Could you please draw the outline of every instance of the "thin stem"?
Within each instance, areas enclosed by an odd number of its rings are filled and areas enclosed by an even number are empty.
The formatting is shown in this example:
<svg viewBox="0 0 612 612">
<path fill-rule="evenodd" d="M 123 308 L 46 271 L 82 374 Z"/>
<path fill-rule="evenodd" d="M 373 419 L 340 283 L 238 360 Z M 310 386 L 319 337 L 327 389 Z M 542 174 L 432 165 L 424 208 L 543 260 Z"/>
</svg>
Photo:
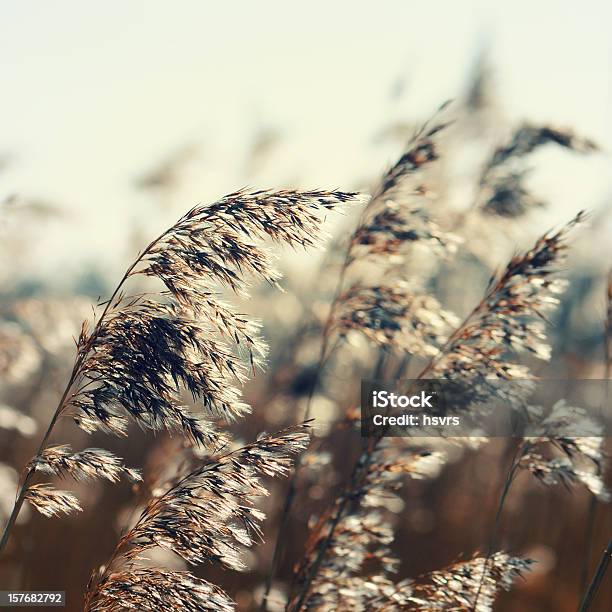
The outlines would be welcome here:
<svg viewBox="0 0 612 612">
<path fill-rule="evenodd" d="M 401 380 L 408 370 L 412 357 L 412 353 L 405 353 L 402 357 L 398 365 L 392 380 L 397 381 Z"/>
<path fill-rule="evenodd" d="M 389 352 L 385 348 L 381 348 L 379 351 L 377 360 L 375 368 L 373 374 L 373 379 L 378 380 L 383 378 L 384 373 L 388 360 L 389 356 Z"/>
<path fill-rule="evenodd" d="M 493 528 L 491 533 L 483 566 L 483 572 L 479 584 L 473 606 L 472 611 L 476 612 L 479 599 L 486 577 L 489 563 L 494 551 L 499 530 L 504 506 L 517 472 L 520 465 L 520 461 L 524 454 L 527 447 L 523 440 L 515 450 L 512 459 L 511 466 L 507 474 L 498 505 Z"/>
<path fill-rule="evenodd" d="M 595 598 L 599 588 L 603 580 L 608 567 L 612 558 L 612 540 L 610 540 L 607 547 L 604 552 L 587 591 L 586 592 L 579 608 L 579 612 L 585 612 L 589 609 Z"/>
<path fill-rule="evenodd" d="M 583 557 L 581 572 L 581 576 L 579 588 L 579 594 L 584 593 L 588 585 L 589 566 L 592 554 L 592 549 L 593 539 L 595 532 L 595 522 L 597 511 L 597 498 L 594 496 L 590 496 L 585 533 L 585 549 Z"/>
</svg>

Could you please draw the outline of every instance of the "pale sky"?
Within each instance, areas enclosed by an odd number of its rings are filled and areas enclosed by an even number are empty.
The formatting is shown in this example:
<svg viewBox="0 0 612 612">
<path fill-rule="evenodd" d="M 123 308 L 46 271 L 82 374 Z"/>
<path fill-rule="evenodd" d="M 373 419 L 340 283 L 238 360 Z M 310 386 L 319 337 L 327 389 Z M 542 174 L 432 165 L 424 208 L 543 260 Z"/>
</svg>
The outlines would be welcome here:
<svg viewBox="0 0 612 612">
<path fill-rule="evenodd" d="M 264 187 L 292 184 L 315 187 L 354 187 L 356 179 L 374 174 L 390 162 L 397 148 L 372 145 L 375 134 L 393 119 L 420 120 L 446 99 L 460 94 L 479 48 L 488 43 L 496 70 L 497 93 L 507 117 L 566 124 L 612 149 L 611 1 L 459 1 L 299 2 L 109 1 L 105 2 L 0 0 L 0 150 L 14 159 L 0 176 L 0 199 L 9 192 L 50 199 L 72 214 L 47 225 L 30 248 L 40 276 L 77 273 L 95 257 L 110 269 L 126 263 L 125 241 L 136 218 L 152 231 L 170 223 L 183 210 L 248 184 Z M 564 163 L 548 176 L 550 195 L 572 209 L 596 205 L 610 193 L 609 158 L 593 162 Z M 190 167 L 188 183 L 174 197 L 172 210 L 162 210 L 133 188 L 134 178 L 186 144 L 196 144 L 199 157 Z M 274 128 L 283 132 L 279 152 L 253 175 L 246 172 L 245 159 L 257 129 Z M 405 95 L 394 103 L 390 97 L 391 85 L 401 77 L 406 79 Z"/>
</svg>

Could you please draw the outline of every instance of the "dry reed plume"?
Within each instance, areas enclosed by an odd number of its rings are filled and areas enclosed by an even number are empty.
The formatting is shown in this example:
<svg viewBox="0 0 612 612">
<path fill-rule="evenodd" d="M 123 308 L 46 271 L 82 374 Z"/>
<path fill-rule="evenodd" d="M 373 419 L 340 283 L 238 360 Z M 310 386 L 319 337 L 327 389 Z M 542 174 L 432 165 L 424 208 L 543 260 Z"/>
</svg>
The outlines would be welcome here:
<svg viewBox="0 0 612 612">
<path fill-rule="evenodd" d="M 598 150 L 597 145 L 593 141 L 579 137 L 570 131 L 549 126 L 540 126 L 525 124 L 516 129 L 507 143 L 497 148 L 483 169 L 480 180 L 479 205 L 483 213 L 509 218 L 517 218 L 533 208 L 546 205 L 530 193 L 524 182 L 529 171 L 525 158 L 536 150 L 550 143 L 581 153 L 588 153 Z"/>
<path fill-rule="evenodd" d="M 67 445 L 47 445 L 57 420 L 69 415 L 87 433 L 98 429 L 117 435 L 127 435 L 129 417 L 144 429 L 179 431 L 195 444 L 218 448 L 229 441 L 212 423 L 212 419 L 231 421 L 249 412 L 249 406 L 241 400 L 239 387 L 249 374 L 237 350 L 243 350 L 252 369 L 262 364 L 266 348 L 257 334 L 257 325 L 218 299 L 219 285 L 246 296 L 250 275 L 276 284 L 280 276 L 272 266 L 270 254 L 253 240 L 268 238 L 294 246 L 310 247 L 318 244 L 323 213 L 356 198 L 356 194 L 343 192 L 239 191 L 209 206 L 195 206 L 159 237 L 152 241 L 129 267 L 92 328 L 84 322 L 77 344 L 77 357 L 67 385 L 37 453 L 25 469 L 17 499 L 0 544 L 0 551 L 5 545 L 24 500 L 46 516 L 82 510 L 74 494 L 56 489 L 49 483 L 33 484 L 36 473 L 115 481 L 123 474 L 134 480 L 141 476 L 108 451 L 93 448 L 74 453 Z M 232 567 L 240 566 L 229 540 L 247 544 L 261 514 L 243 505 L 250 495 L 265 491 L 253 480 L 257 472 L 269 475 L 283 473 L 287 466 L 286 454 L 305 447 L 305 434 L 299 431 L 261 440 L 237 455 L 229 454 L 214 465 L 193 472 L 157 501 L 133 533 L 139 551 L 172 538 L 172 548 L 191 561 L 216 556 Z M 159 279 L 166 289 L 155 293 L 128 294 L 124 284 L 137 273 Z M 194 540 L 205 517 L 214 507 L 220 516 L 212 532 L 219 541 Z M 133 576 L 132 588 L 168 579 L 168 573 L 148 574 L 141 569 Z M 187 391 L 204 411 L 189 411 L 181 402 L 182 391 Z M 151 600 L 142 594 L 139 605 L 155 605 L 155 591 L 150 591 Z M 195 491 L 202 493 L 200 504 L 209 503 L 204 509 L 194 500 Z M 122 576 L 123 586 L 129 583 L 129 573 Z M 230 521 L 244 522 L 243 530 Z"/>
<path fill-rule="evenodd" d="M 219 588 L 186 572 L 168 572 L 162 568 L 137 567 L 145 558 L 143 553 L 156 546 L 168 548 L 192 565 L 208 562 L 217 562 L 230 569 L 243 570 L 244 565 L 240 557 L 240 549 L 251 545 L 262 538 L 260 523 L 265 516 L 253 506 L 255 497 L 268 494 L 257 477 L 285 475 L 291 464 L 291 456 L 307 448 L 309 437 L 306 428 L 296 428 L 271 436 L 262 437 L 254 443 L 215 459 L 211 458 L 179 480 L 174 486 L 148 504 L 135 524 L 121 539 L 110 560 L 91 581 L 87 595 L 86 610 L 107 611 L 126 609 L 157 610 L 160 606 L 183 610 L 234 610 L 234 605 L 230 597 Z"/>
</svg>

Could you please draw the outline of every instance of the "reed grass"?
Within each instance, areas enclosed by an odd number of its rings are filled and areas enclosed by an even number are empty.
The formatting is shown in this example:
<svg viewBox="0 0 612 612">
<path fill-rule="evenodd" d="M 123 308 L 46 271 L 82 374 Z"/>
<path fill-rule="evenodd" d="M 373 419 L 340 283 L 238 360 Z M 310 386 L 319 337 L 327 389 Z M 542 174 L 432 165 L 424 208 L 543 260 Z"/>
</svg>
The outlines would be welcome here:
<svg viewBox="0 0 612 612">
<path fill-rule="evenodd" d="M 596 144 L 566 129 L 522 123 L 491 153 L 479 173 L 475 203 L 464 215 L 451 215 L 432 204 L 431 174 L 443 156 L 451 124 L 447 103 L 415 133 L 397 160 L 382 176 L 368 198 L 345 191 L 239 190 L 209 205 L 196 205 L 144 248 L 127 269 L 108 300 L 97 304 L 94 319 L 81 326 L 73 367 L 36 453 L 25 465 L 12 510 L 0 543 L 0 553 L 6 548 L 24 502 L 48 518 L 83 510 L 76 493 L 55 487 L 61 477 L 79 482 L 144 483 L 111 556 L 92 572 L 86 591 L 85 609 L 92 612 L 127 610 L 235 610 L 234 592 L 201 575 L 209 565 L 246 572 L 245 551 L 267 540 L 272 556 L 262 587 L 261 610 L 270 609 L 304 472 L 311 469 L 316 480 L 333 461 L 335 448 L 327 448 L 339 429 L 355 426 L 355 406 L 349 406 L 308 454 L 314 406 L 329 370 L 360 342 L 370 352 L 360 365 L 378 379 L 401 378 L 414 369 L 416 379 L 446 379 L 471 392 L 453 409 L 470 414 L 476 402 L 496 394 L 498 381 L 521 381 L 516 395 L 505 398 L 510 404 L 535 413 L 524 401 L 534 375 L 533 360 L 551 360 L 548 323 L 568 283 L 562 278 L 571 235 L 589 218 L 583 211 L 558 230 L 548 232 L 494 274 L 465 318 L 456 315 L 435 288 L 421 257 L 434 269 L 464 261 L 460 233 L 470 229 L 466 219 L 519 221 L 544 203 L 526 188 L 529 155 L 550 143 L 581 154 L 596 151 Z M 477 449 L 485 440 L 446 440 L 434 448 L 430 440 L 416 443 L 376 436 L 363 440 L 360 454 L 341 486 L 335 485 L 312 524 L 283 604 L 288 611 L 493 610 L 498 596 L 532 568 L 532 560 L 498 547 L 508 497 L 515 493 L 516 479 L 532 477 L 545 486 L 583 487 L 595 499 L 608 502 L 602 432 L 581 409 L 560 400 L 542 424 L 517 440 L 514 455 L 505 475 L 485 549 L 414 578 L 404 577 L 394 541 L 404 498 L 416 481 L 432 481 L 448 466 L 450 446 Z M 237 309 L 234 298 L 246 301 L 255 282 L 279 289 L 281 277 L 267 242 L 303 249 L 322 247 L 327 213 L 361 203 L 357 220 L 339 249 L 339 270 L 324 312 L 311 327 L 320 337 L 304 392 L 303 413 L 287 402 L 293 425 L 272 434 L 249 431 L 246 443 L 235 441 L 229 427 L 252 412 L 243 387 L 267 366 L 268 350 L 259 321 Z M 151 433 L 171 433 L 181 441 L 166 461 L 177 469 L 157 480 L 103 447 L 76 449 L 57 436 L 56 424 L 69 419 L 88 435 L 97 432 L 129 439 L 135 426 Z M 266 533 L 260 498 L 275 490 L 266 478 L 289 476 L 274 537 Z M 13 372 L 14 358 L 3 338 L 19 339 L 15 329 L 0 327 L 0 371 Z M 607 550 L 584 597 L 582 610 L 591 607 L 609 563 Z M 605 376 L 610 377 L 612 280 L 608 287 Z M 166 551 L 184 570 L 148 558 L 158 550 Z M 570 437 L 563 433 L 569 423 L 579 423 L 590 436 Z M 303 346 L 301 337 L 294 337 L 293 358 Z"/>
</svg>

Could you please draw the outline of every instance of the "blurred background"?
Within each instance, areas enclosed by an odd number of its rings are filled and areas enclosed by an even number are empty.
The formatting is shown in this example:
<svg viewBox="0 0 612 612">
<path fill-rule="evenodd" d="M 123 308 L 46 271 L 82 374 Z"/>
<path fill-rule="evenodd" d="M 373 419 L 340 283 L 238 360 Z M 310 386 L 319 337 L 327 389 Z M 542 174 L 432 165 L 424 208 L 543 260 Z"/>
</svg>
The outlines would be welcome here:
<svg viewBox="0 0 612 612">
<path fill-rule="evenodd" d="M 402 152 L 409 135 L 448 98 L 453 125 L 441 144 L 442 159 L 429 180 L 441 212 L 450 224 L 473 206 L 482 169 L 496 147 L 508 141 L 521 122 L 564 127 L 598 144 L 599 150 L 585 154 L 552 144 L 540 147 L 525 162 L 525 187 L 536 204 L 525 215 L 481 215 L 462 225 L 463 253 L 431 273 L 438 298 L 461 315 L 479 299 L 490 273 L 549 227 L 561 225 L 582 208 L 590 209 L 594 222 L 578 236 L 567 268 L 572 283 L 554 325 L 552 364 L 538 374 L 559 377 L 603 378 L 607 275 L 612 264 L 611 205 L 612 4 L 605 1 L 571 2 L 310 2 L 304 5 L 282 2 L 109 2 L 97 5 L 64 0 L 48 3 L 0 1 L 0 84 L 0 520 L 10 511 L 19 471 L 32 455 L 73 363 L 73 337 L 99 297 L 107 295 L 140 248 L 194 204 L 210 201 L 243 186 L 369 189 Z M 285 274 L 284 295 L 261 286 L 245 309 L 262 320 L 271 351 L 269 372 L 246 389 L 255 414 L 237 430 L 245 440 L 293 421 L 303 408 L 317 356 L 321 317 L 334 285 L 334 258 L 356 219 L 330 217 L 331 260 L 283 251 L 279 264 Z M 585 532 L 590 528 L 593 551 L 589 574 L 612 531 L 612 512 L 601 504 L 593 508 L 586 494 L 549 490 L 522 480 L 508 504 L 502 544 L 539 561 L 534 572 L 500 603 L 499 610 L 574 610 L 584 575 Z M 501 442 L 458 458 L 433 482 L 410 484 L 395 546 L 402 559 L 402 578 L 439 568 L 486 546 L 508 449 Z M 77 610 L 91 570 L 107 559 L 135 501 L 129 486 L 79 487 L 85 511 L 76 518 L 48 520 L 23 511 L 9 554 L 0 561 L 1 588 L 66 589 L 71 610 Z M 315 398 L 318 435 L 346 450 L 344 461 L 359 451 L 351 434 L 328 425 L 354 405 L 359 378 L 372 354 L 365 349 L 357 360 L 342 355 Z M 308 520 L 339 485 L 350 465 L 335 458 L 332 469 L 307 471 L 277 589 L 283 591 L 303 545 Z M 55 434 L 59 442 L 106 447 L 153 473 L 177 451 L 180 441 L 134 434 L 129 443 L 98 435 L 89 440 L 68 423 Z M 253 609 L 272 554 L 273 540 L 249 553 L 250 571 L 242 576 L 203 567 L 200 574 L 227 587 L 243 609 Z M 286 484 L 278 482 L 264 505 L 269 515 L 266 531 L 274 534 Z M 609 576 L 594 611 L 612 608 L 612 580 Z"/>
</svg>

